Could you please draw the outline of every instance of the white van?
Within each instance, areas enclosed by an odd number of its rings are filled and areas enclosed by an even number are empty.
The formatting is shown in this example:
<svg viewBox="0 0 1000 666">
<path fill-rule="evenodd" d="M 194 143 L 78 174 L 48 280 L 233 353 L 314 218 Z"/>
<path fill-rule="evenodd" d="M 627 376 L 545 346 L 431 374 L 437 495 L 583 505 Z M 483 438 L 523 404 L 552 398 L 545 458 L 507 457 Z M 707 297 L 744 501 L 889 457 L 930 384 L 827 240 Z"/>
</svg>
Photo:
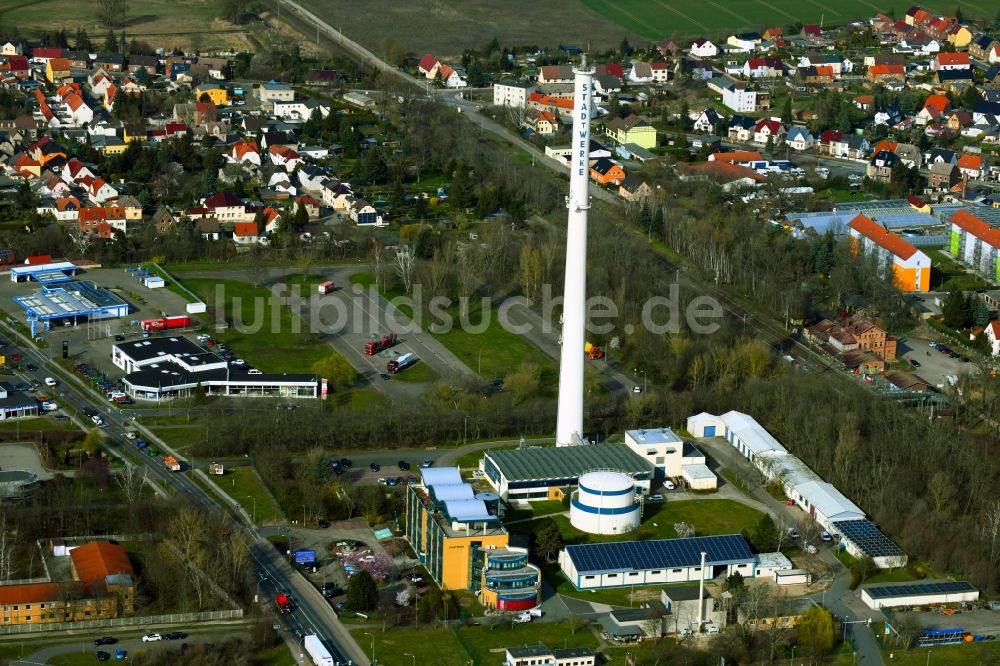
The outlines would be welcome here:
<svg viewBox="0 0 1000 666">
<path fill-rule="evenodd" d="M 54 378 L 50 377 L 46 377 L 44 381 L 45 385 L 49 387 L 54 387 L 57 385 L 57 381 Z"/>
</svg>

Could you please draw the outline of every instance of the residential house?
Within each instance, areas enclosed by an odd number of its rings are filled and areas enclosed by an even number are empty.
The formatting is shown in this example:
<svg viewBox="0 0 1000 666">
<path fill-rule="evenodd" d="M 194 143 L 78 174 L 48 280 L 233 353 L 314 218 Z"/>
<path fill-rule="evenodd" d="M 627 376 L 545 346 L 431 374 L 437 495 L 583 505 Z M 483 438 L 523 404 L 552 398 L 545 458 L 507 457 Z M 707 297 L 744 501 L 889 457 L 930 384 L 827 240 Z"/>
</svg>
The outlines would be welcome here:
<svg viewBox="0 0 1000 666">
<path fill-rule="evenodd" d="M 791 127 L 788 131 L 785 137 L 785 144 L 794 150 L 799 151 L 803 151 L 811 149 L 815 143 L 815 139 L 809 130 L 803 127 Z"/>
<path fill-rule="evenodd" d="M 590 170 L 590 175 L 592 179 L 601 184 L 609 184 L 620 185 L 626 176 L 626 174 L 622 166 L 616 163 L 609 158 L 601 158 L 591 163 Z"/>
<path fill-rule="evenodd" d="M 1000 63 L 1000 44 L 994 44 L 987 57 L 987 61 L 992 64 Z"/>
<path fill-rule="evenodd" d="M 819 41 L 823 38 L 821 26 L 814 24 L 809 24 L 807 25 L 803 25 L 800 32 L 800 38 L 812 41 Z"/>
<path fill-rule="evenodd" d="M 871 151 L 874 155 L 882 151 L 888 151 L 896 154 L 904 165 L 910 168 L 916 167 L 919 168 L 923 162 L 923 157 L 918 147 L 912 144 L 903 143 L 887 140 L 881 140 Z"/>
<path fill-rule="evenodd" d="M 622 181 L 619 187 L 619 196 L 629 201 L 640 201 L 651 196 L 652 191 L 648 183 L 638 176 L 634 174 L 628 174 Z"/>
<path fill-rule="evenodd" d="M 745 83 L 735 81 L 726 85 L 722 91 L 722 101 L 725 106 L 738 113 L 758 113 L 770 108 L 770 92 L 753 90 L 746 87 Z"/>
<path fill-rule="evenodd" d="M 127 220 L 124 208 L 117 206 L 97 206 L 79 209 L 78 228 L 80 232 L 94 239 L 108 240 L 114 237 L 115 232 L 127 233 Z"/>
<path fill-rule="evenodd" d="M 931 62 L 931 69 L 934 71 L 959 70 L 968 70 L 971 66 L 970 56 L 968 52 L 940 52 Z"/>
<path fill-rule="evenodd" d="M 372 205 L 366 201 L 361 199 L 356 199 L 351 202 L 348 212 L 350 218 L 357 226 L 383 226 L 384 222 L 382 217 Z"/>
<path fill-rule="evenodd" d="M 73 196 L 65 196 L 50 200 L 36 209 L 36 212 L 41 215 L 50 215 L 59 222 L 76 222 L 79 216 L 79 212 L 82 207 L 79 200 Z"/>
<path fill-rule="evenodd" d="M 280 119 L 294 122 L 309 120 L 317 110 L 323 119 L 328 116 L 330 112 L 330 105 L 313 99 L 307 99 L 305 100 L 281 101 L 273 101 L 273 115 Z"/>
<path fill-rule="evenodd" d="M 27 57 L 20 55 L 2 55 L 0 58 L 0 77 L 8 75 L 20 80 L 25 80 L 29 78 L 30 72 L 30 66 Z"/>
<path fill-rule="evenodd" d="M 702 112 L 694 121 L 693 129 L 697 132 L 715 134 L 722 126 L 723 119 L 714 108 L 710 107 Z"/>
<path fill-rule="evenodd" d="M 229 62 L 227 58 L 209 57 L 203 57 L 199 56 L 197 63 L 197 68 L 205 70 L 210 78 L 217 80 L 226 80 L 229 68 Z"/>
<path fill-rule="evenodd" d="M 74 184 L 84 178 L 96 178 L 96 174 L 91 171 L 89 167 L 79 160 L 75 158 L 71 158 L 66 163 L 62 169 L 60 175 L 63 180 L 69 184 Z"/>
<path fill-rule="evenodd" d="M 765 118 L 758 121 L 754 128 L 753 143 L 760 145 L 764 145 L 769 143 L 773 146 L 777 146 L 783 139 L 787 131 L 779 120 L 769 119 Z"/>
<path fill-rule="evenodd" d="M 860 213 L 852 219 L 848 226 L 852 249 L 854 253 L 864 252 L 875 256 L 881 269 L 890 271 L 894 285 L 903 292 L 925 292 L 929 290 L 931 267 L 930 258 L 901 237 Z M 886 360 L 890 360 L 895 357 L 895 344 L 891 349 L 884 343 L 879 354 L 880 347 L 866 350 Z M 885 341 L 884 333 L 873 333 L 870 339 Z M 855 331 L 855 338 L 860 335 Z M 865 331 L 873 330 L 866 327 Z"/>
<path fill-rule="evenodd" d="M 704 181 L 716 183 L 724 192 L 738 192 L 755 188 L 759 186 L 766 181 L 766 177 L 747 167 L 724 161 L 717 160 L 688 166 L 682 176 L 683 180 Z"/>
<path fill-rule="evenodd" d="M 124 210 L 126 220 L 137 221 L 141 221 L 143 211 L 141 203 L 134 197 L 130 195 L 119 196 L 114 205 Z"/>
<path fill-rule="evenodd" d="M 763 158 L 759 151 L 743 150 L 732 150 L 724 152 L 717 152 L 709 155 L 707 161 L 710 162 L 721 162 L 745 166 L 749 166 L 755 163 L 763 161 Z"/>
<path fill-rule="evenodd" d="M 867 80 L 874 83 L 885 83 L 889 81 L 905 82 L 905 65 L 872 65 L 868 70 L 866 76 Z"/>
<path fill-rule="evenodd" d="M 988 116 L 1000 117 L 1000 102 L 993 102 L 985 100 L 985 99 L 976 103 L 973 108 L 973 120 L 977 123 L 983 120 Z"/>
<path fill-rule="evenodd" d="M 525 114 L 524 125 L 540 135 L 547 136 L 552 134 L 559 128 L 559 121 L 556 115 L 550 112 L 536 109 L 528 109 Z"/>
<path fill-rule="evenodd" d="M 705 37 L 701 37 L 694 40 L 688 52 L 693 56 L 701 58 L 711 58 L 718 55 L 718 47 Z"/>
<path fill-rule="evenodd" d="M 313 192 L 323 192 L 324 182 L 328 179 L 325 170 L 319 167 L 308 165 L 304 165 L 298 169 L 297 173 L 298 179 L 302 189 Z"/>
<path fill-rule="evenodd" d="M 928 165 L 932 165 L 938 163 L 957 164 L 958 160 L 958 156 L 956 152 L 948 149 L 935 147 L 933 148 L 925 154 L 925 160 Z"/>
<path fill-rule="evenodd" d="M 984 33 L 980 33 L 975 35 L 969 45 L 968 52 L 971 57 L 981 60 L 988 60 L 991 52 L 996 43 L 994 38 Z"/>
<path fill-rule="evenodd" d="M 23 55 L 23 47 L 19 42 L 7 41 L 0 44 L 0 55 L 7 56 L 18 56 Z"/>
<path fill-rule="evenodd" d="M 646 149 L 654 148 L 658 142 L 655 128 L 644 119 L 634 114 L 631 114 L 625 118 L 616 118 L 606 124 L 605 129 L 605 134 L 620 145 L 634 144 Z"/>
<path fill-rule="evenodd" d="M 834 71 L 832 67 L 823 65 L 813 66 L 798 67 L 795 74 L 802 83 L 816 85 L 827 84 L 832 83 L 835 79 Z"/>
<path fill-rule="evenodd" d="M 290 173 L 300 166 L 304 165 L 304 160 L 300 154 L 288 146 L 272 145 L 268 149 L 268 154 L 271 160 L 272 164 L 283 168 Z"/>
<path fill-rule="evenodd" d="M 874 113 L 873 122 L 876 125 L 894 126 L 901 121 L 902 115 L 898 106 L 894 104 L 892 104 Z"/>
<path fill-rule="evenodd" d="M 650 63 L 637 61 L 633 63 L 628 75 L 629 82 L 642 84 L 653 82 L 653 72 Z"/>
<path fill-rule="evenodd" d="M 986 170 L 985 160 L 980 155 L 972 154 L 964 154 L 957 160 L 957 165 L 962 175 L 971 180 L 977 180 L 983 177 Z"/>
<path fill-rule="evenodd" d="M 663 39 L 655 46 L 660 54 L 665 57 L 672 56 L 676 56 L 680 54 L 682 50 L 682 47 L 674 41 L 669 39 Z"/>
<path fill-rule="evenodd" d="M 53 84 L 60 84 L 72 78 L 71 69 L 68 60 L 62 57 L 49 59 L 46 64 L 46 80 Z"/>
<path fill-rule="evenodd" d="M 101 178 L 84 178 L 77 183 L 84 185 L 88 196 L 90 200 L 99 205 L 116 199 L 119 195 L 118 191 L 107 182 Z"/>
<path fill-rule="evenodd" d="M 157 73 L 159 62 L 158 58 L 153 55 L 133 55 L 129 57 L 127 69 L 129 73 L 134 74 L 141 69 L 146 71 L 151 76 L 155 76 Z"/>
<path fill-rule="evenodd" d="M 928 188 L 934 190 L 945 190 L 950 191 L 962 182 L 962 173 L 956 163 L 937 162 L 931 164 L 928 170 Z"/>
<path fill-rule="evenodd" d="M 195 226 L 198 232 L 204 240 L 218 241 L 221 237 L 221 226 L 217 220 L 204 218 L 195 220 Z"/>
<path fill-rule="evenodd" d="M 309 219 L 314 220 L 319 218 L 321 205 L 320 202 L 310 195 L 302 195 L 295 198 L 294 209 L 296 213 L 299 208 L 305 208 Z"/>
<path fill-rule="evenodd" d="M 727 134 L 728 138 L 742 143 L 748 143 L 753 135 L 753 131 L 757 121 L 754 118 L 737 114 L 732 116 L 729 120 Z"/>
<path fill-rule="evenodd" d="M 971 69 L 953 69 L 937 71 L 935 77 L 935 82 L 950 92 L 958 94 L 964 92 L 967 86 L 972 85 L 973 82 Z"/>
<path fill-rule="evenodd" d="M 117 73 L 124 71 L 125 67 L 124 57 L 120 54 L 114 53 L 101 53 L 96 56 L 94 60 L 94 66 L 103 68 L 107 71 Z"/>
<path fill-rule="evenodd" d="M 206 213 L 205 217 L 211 217 L 224 224 L 252 221 L 256 215 L 252 206 L 247 205 L 233 194 L 228 192 L 218 192 L 205 199 L 203 203 Z"/>
<path fill-rule="evenodd" d="M 295 91 L 287 84 L 270 81 L 270 82 L 261 83 L 256 89 L 255 94 L 262 103 L 285 102 L 293 101 L 295 98 Z"/>
<path fill-rule="evenodd" d="M 573 83 L 574 79 L 573 68 L 568 65 L 550 65 L 540 67 L 537 79 L 537 84 L 566 84 Z"/>
<path fill-rule="evenodd" d="M 595 666 L 597 659 L 596 654 L 588 648 L 551 648 L 541 644 L 505 648 L 503 666 Z"/>
<path fill-rule="evenodd" d="M 856 134 L 848 134 L 840 137 L 839 139 L 831 141 L 829 145 L 829 154 L 833 156 L 852 159 L 864 159 L 869 153 L 872 147 L 864 136 Z"/>
<path fill-rule="evenodd" d="M 945 114 L 950 109 L 950 101 L 948 97 L 943 95 L 932 94 L 926 99 L 922 108 L 915 117 L 916 124 L 921 125 L 925 125 L 935 122 Z"/>
<path fill-rule="evenodd" d="M 425 54 L 418 64 L 417 69 L 420 74 L 424 75 L 427 79 L 432 80 L 436 78 L 441 63 L 432 54 Z"/>
<path fill-rule="evenodd" d="M 194 95 L 197 102 L 210 102 L 217 107 L 229 104 L 228 95 L 228 90 L 221 86 L 214 84 L 203 84 L 198 86 L 194 90 Z"/>
<path fill-rule="evenodd" d="M 746 33 L 739 33 L 728 37 L 726 44 L 734 50 L 740 52 L 748 53 L 758 49 L 762 41 L 761 34 L 754 32 L 748 32 Z"/>
<path fill-rule="evenodd" d="M 886 183 L 890 182 L 893 169 L 902 162 L 897 154 L 888 150 L 880 150 L 873 155 L 868 165 L 866 172 L 866 177 Z"/>
<path fill-rule="evenodd" d="M 493 87 L 493 106 L 508 106 L 523 109 L 527 107 L 528 96 L 535 91 L 534 87 L 530 85 L 513 82 L 496 82 Z"/>
<path fill-rule="evenodd" d="M 261 166 L 261 156 L 256 142 L 246 141 L 241 139 L 232 145 L 226 153 L 226 158 L 229 162 L 236 163 L 247 163 Z"/>
<path fill-rule="evenodd" d="M 277 210 L 267 205 L 257 216 L 257 223 L 264 225 L 264 234 L 269 235 L 275 233 L 280 229 L 283 220 L 281 213 Z"/>
<path fill-rule="evenodd" d="M 260 239 L 258 225 L 254 222 L 236 222 L 233 228 L 233 241 L 238 245 L 254 245 L 260 243 Z"/>
<path fill-rule="evenodd" d="M 462 71 L 442 63 L 438 71 L 439 80 L 447 88 L 463 88 L 468 86 Z"/>
<path fill-rule="evenodd" d="M 573 100 L 551 96 L 538 92 L 533 92 L 528 97 L 528 108 L 544 111 L 549 111 L 565 122 L 571 122 L 572 118 L 573 104 Z"/>
<path fill-rule="evenodd" d="M 752 78 L 768 78 L 783 77 L 785 74 L 785 66 L 783 62 L 780 58 L 768 57 L 749 58 L 744 64 L 742 70 L 743 77 Z"/>
</svg>

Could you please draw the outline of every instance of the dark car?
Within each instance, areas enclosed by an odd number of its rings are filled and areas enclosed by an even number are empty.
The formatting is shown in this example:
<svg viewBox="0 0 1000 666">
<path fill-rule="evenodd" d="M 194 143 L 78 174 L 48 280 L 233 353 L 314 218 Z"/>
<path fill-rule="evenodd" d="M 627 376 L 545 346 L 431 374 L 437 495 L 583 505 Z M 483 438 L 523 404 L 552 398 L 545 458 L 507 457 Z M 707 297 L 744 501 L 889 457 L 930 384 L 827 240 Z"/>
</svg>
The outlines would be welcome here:
<svg viewBox="0 0 1000 666">
<path fill-rule="evenodd" d="M 911 359 L 911 362 L 913 366 L 918 368 L 922 366 L 921 365 L 920 362 L 915 359 Z"/>
<path fill-rule="evenodd" d="M 385 380 L 389 380 L 391 377 L 389 374 L 385 373 L 381 373 L 380 375 L 381 379 Z"/>
<path fill-rule="evenodd" d="M 330 599 L 339 596 L 343 594 L 343 590 L 336 584 L 331 582 L 323 583 L 322 591 L 324 598 Z"/>
<path fill-rule="evenodd" d="M 95 655 L 98 661 L 106 661 L 110 660 L 111 656 L 108 652 L 102 651 L 96 651 Z"/>
<path fill-rule="evenodd" d="M 115 341 L 120 342 L 124 341 L 125 339 L 126 338 L 122 335 L 119 334 L 114 336 Z"/>
<path fill-rule="evenodd" d="M 345 470 L 339 465 L 335 464 L 332 464 L 331 467 L 335 474 L 340 475 L 344 474 Z"/>
<path fill-rule="evenodd" d="M 351 468 L 354 462 L 350 459 L 345 457 L 340 459 L 340 465 L 345 468 Z"/>
<path fill-rule="evenodd" d="M 106 636 L 94 640 L 94 646 L 111 645 L 117 643 L 117 639 L 113 637 Z"/>
<path fill-rule="evenodd" d="M 408 471 L 411 467 L 409 463 L 405 461 L 401 460 L 398 463 L 398 468 L 403 471 Z"/>
<path fill-rule="evenodd" d="M 949 355 L 950 358 L 955 359 L 956 359 L 960 358 L 960 354 L 959 354 L 955 352 L 951 352 Z"/>
<path fill-rule="evenodd" d="M 22 382 L 14 386 L 15 390 L 20 391 L 27 391 L 30 389 L 30 385 Z"/>
<path fill-rule="evenodd" d="M 322 529 L 326 529 L 329 528 L 331 524 L 329 520 L 322 519 L 318 521 L 318 527 Z"/>
<path fill-rule="evenodd" d="M 425 459 L 421 464 L 421 468 L 429 468 L 433 466 L 433 460 L 429 459 Z"/>
<path fill-rule="evenodd" d="M 377 463 L 372 462 L 369 467 L 372 472 L 379 472 L 380 470 L 380 465 Z"/>
<path fill-rule="evenodd" d="M 163 634 L 163 638 L 167 640 L 178 640 L 186 638 L 187 634 L 178 630 L 173 632 L 168 632 Z"/>
<path fill-rule="evenodd" d="M 29 371 L 33 372 L 38 370 L 38 367 L 35 365 L 30 363 L 26 365 L 26 369 Z"/>
</svg>

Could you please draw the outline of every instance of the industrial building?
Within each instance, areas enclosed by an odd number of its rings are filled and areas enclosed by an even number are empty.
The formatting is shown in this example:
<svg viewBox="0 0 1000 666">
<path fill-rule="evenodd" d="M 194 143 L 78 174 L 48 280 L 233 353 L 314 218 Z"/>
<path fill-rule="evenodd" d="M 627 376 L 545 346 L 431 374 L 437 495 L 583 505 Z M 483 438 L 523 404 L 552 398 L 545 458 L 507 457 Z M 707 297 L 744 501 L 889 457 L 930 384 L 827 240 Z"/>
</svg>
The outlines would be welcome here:
<svg viewBox="0 0 1000 666">
<path fill-rule="evenodd" d="M 37 335 L 39 325 L 45 330 L 50 330 L 52 325 L 57 322 L 69 325 L 74 325 L 87 321 L 115 318 L 126 316 L 129 311 L 129 304 L 114 293 L 91 282 L 71 280 L 50 284 L 55 281 L 44 281 L 40 289 L 33 294 L 25 296 L 16 296 L 12 299 L 24 309 L 33 335 Z M 29 266 L 23 268 L 40 268 L 40 266 Z"/>
<path fill-rule="evenodd" d="M 856 558 L 867 556 L 871 558 L 878 567 L 883 569 L 898 568 L 905 566 L 908 560 L 907 556 L 902 549 L 877 528 L 873 523 L 867 520 L 851 520 L 834 522 L 830 533 L 839 538 L 840 545 L 851 555 Z"/>
<path fill-rule="evenodd" d="M 503 666 L 595 666 L 597 655 L 588 648 L 575 647 L 571 648 L 550 648 L 541 644 L 506 648 Z"/>
<path fill-rule="evenodd" d="M 721 575 L 727 576 L 737 572 L 746 578 L 754 576 L 756 560 L 744 538 L 736 534 L 730 535 L 657 540 L 616 542 L 570 545 L 559 552 L 559 564 L 565 576 L 578 590 L 691 582 L 701 579 L 709 580 Z M 701 553 L 705 553 L 705 571 L 701 567 Z"/>
<path fill-rule="evenodd" d="M 824 481 L 799 459 L 791 454 L 772 436 L 750 416 L 736 411 L 731 411 L 718 417 L 704 412 L 687 418 L 687 430 L 695 437 L 709 437 L 722 436 L 758 469 L 768 481 L 778 480 L 782 483 L 785 495 L 826 530 L 833 530 L 833 523 L 840 521 L 861 520 L 865 519 L 865 513 L 832 485 Z"/>
<path fill-rule="evenodd" d="M 64 282 L 72 280 L 79 269 L 76 265 L 70 262 L 49 262 L 38 264 L 32 264 L 12 267 L 9 272 L 11 281 L 16 283 L 34 280 L 40 283 L 45 284 Z"/>
<path fill-rule="evenodd" d="M 692 444 L 683 440 L 668 428 L 629 430 L 625 432 L 625 444 L 636 454 L 653 466 L 657 478 L 665 478 L 681 481 L 689 487 L 696 490 L 711 490 L 717 487 L 717 476 L 707 467 L 705 455 Z"/>
<path fill-rule="evenodd" d="M 580 476 L 592 471 L 616 471 L 631 477 L 640 493 L 648 493 L 654 473 L 652 465 L 637 455 L 625 444 L 596 444 L 565 447 L 527 447 L 486 451 L 479 466 L 502 499 L 512 504 L 537 500 L 561 500 L 569 487 L 577 486 Z"/>
<path fill-rule="evenodd" d="M 979 591 L 969 583 L 964 581 L 938 580 L 922 580 L 920 581 L 861 586 L 861 599 L 872 610 L 904 606 L 917 606 L 975 601 L 979 598 Z"/>
<path fill-rule="evenodd" d="M 9 384 L 5 382 L 0 382 L 0 421 L 17 418 L 32 417 L 39 415 L 39 402 L 33 397 L 22 391 L 17 391 Z"/>
<path fill-rule="evenodd" d="M 570 520 L 573 527 L 589 534 L 624 534 L 636 530 L 641 523 L 642 511 L 642 501 L 635 491 L 635 482 L 628 475 L 617 472 L 590 472 L 580 477 L 578 489 L 572 495 L 570 505 Z"/>
<path fill-rule="evenodd" d="M 315 375 L 301 374 L 267 374 L 251 368 L 233 366 L 217 354 L 182 336 L 171 336 L 116 343 L 112 348 L 112 362 L 127 373 L 123 379 L 126 393 L 137 399 L 158 401 L 194 395 L 196 391 L 202 390 L 208 395 L 248 397 L 313 398 L 320 397 L 320 381 Z"/>
<path fill-rule="evenodd" d="M 477 593 L 484 606 L 506 610 L 523 610 L 536 606 L 540 599 L 540 571 L 529 563 L 527 550 L 509 547 L 509 533 L 501 526 L 499 516 L 499 499 L 491 493 L 476 495 L 471 485 L 463 481 L 457 467 L 421 469 L 421 483 L 413 483 L 407 487 L 405 521 L 406 537 L 429 574 L 441 588 L 468 589 Z"/>
</svg>

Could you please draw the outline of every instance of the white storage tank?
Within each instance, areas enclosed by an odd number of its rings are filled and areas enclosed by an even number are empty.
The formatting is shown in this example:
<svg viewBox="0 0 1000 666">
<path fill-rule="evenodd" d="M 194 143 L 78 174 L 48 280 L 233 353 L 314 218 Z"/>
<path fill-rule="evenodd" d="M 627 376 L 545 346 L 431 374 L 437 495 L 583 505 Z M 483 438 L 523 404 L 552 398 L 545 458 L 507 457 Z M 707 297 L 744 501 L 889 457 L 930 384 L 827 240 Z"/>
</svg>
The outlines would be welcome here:
<svg viewBox="0 0 1000 666">
<path fill-rule="evenodd" d="M 579 530 L 594 534 L 622 534 L 630 532 L 638 528 L 641 520 L 641 502 L 635 491 L 635 482 L 630 476 L 619 472 L 601 471 L 586 473 L 580 477 L 578 489 L 571 498 L 570 515 L 571 524 Z"/>
</svg>

